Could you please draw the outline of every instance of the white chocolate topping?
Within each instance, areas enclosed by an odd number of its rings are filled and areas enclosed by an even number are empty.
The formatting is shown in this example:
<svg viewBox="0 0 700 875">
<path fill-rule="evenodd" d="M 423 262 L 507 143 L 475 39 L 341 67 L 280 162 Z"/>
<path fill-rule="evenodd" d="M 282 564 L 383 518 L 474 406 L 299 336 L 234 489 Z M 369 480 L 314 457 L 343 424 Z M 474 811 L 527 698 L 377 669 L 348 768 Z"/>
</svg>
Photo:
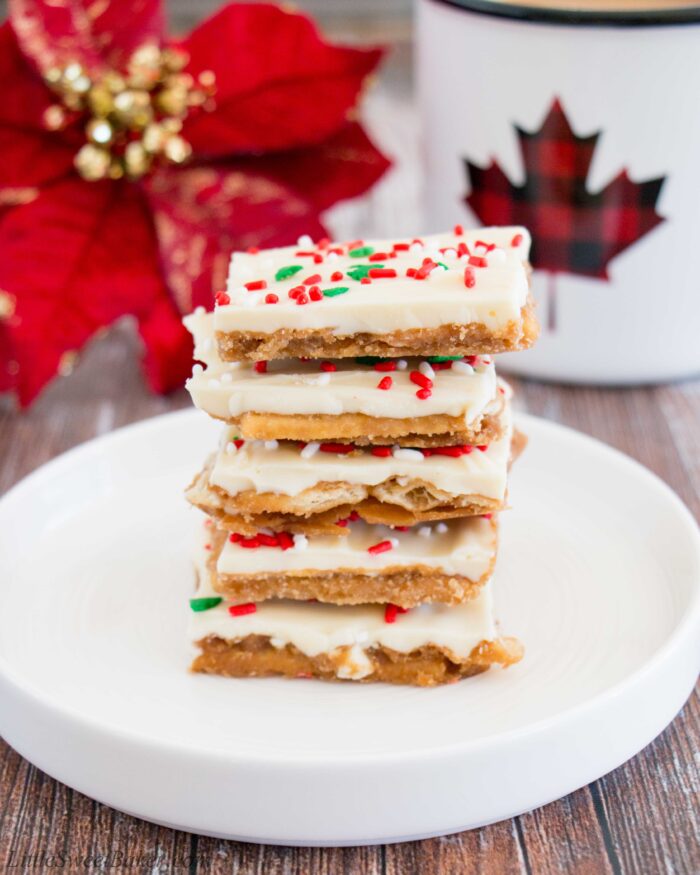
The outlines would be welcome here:
<svg viewBox="0 0 700 875">
<path fill-rule="evenodd" d="M 300 245 L 268 250 L 255 254 L 235 252 L 232 256 L 226 290 L 229 301 L 215 307 L 214 325 L 217 332 L 245 331 L 266 334 L 282 329 L 330 329 L 336 336 L 361 333 L 379 334 L 399 330 L 434 328 L 448 324 L 482 324 L 494 332 L 519 319 L 528 294 L 528 279 L 525 264 L 529 253 L 530 235 L 523 227 L 477 229 L 460 234 L 446 233 L 422 237 L 420 242 L 397 240 L 363 241 L 361 245 L 333 244 L 322 247 Z M 327 295 L 300 305 L 288 293 L 307 281 L 305 288 L 316 287 Z M 365 269 L 396 270 L 396 278 L 371 276 L 368 285 L 352 275 L 354 266 L 365 265 Z M 407 270 L 421 270 L 425 259 L 437 264 L 423 280 L 407 276 Z M 465 268 L 473 272 L 473 284 L 469 288 L 465 283 Z M 279 280 L 287 269 L 299 266 L 298 272 Z M 459 254 L 460 244 L 466 244 L 469 254 Z M 265 302 L 270 293 L 278 297 L 275 303 Z M 336 271 L 344 276 L 333 281 Z M 265 288 L 256 288 L 264 280 Z M 335 294 L 339 288 L 348 292 Z"/>
<path fill-rule="evenodd" d="M 439 414 L 464 418 L 466 427 L 478 420 L 494 403 L 497 394 L 495 369 L 491 357 L 476 357 L 473 367 L 464 363 L 434 372 L 432 394 L 423 400 L 415 394 L 420 387 L 410 380 L 410 373 L 424 367 L 423 359 L 408 359 L 405 370 L 377 371 L 371 365 L 358 363 L 353 359 L 333 360 L 334 372 L 322 371 L 320 361 L 283 360 L 268 362 L 266 373 L 258 373 L 252 363 L 221 363 L 218 359 L 212 333 L 213 313 L 194 313 L 184 321 L 195 337 L 195 358 L 208 363 L 206 370 L 196 369 L 186 385 L 196 406 L 214 417 L 224 419 L 250 412 L 290 415 L 318 414 L 335 415 L 360 413 L 369 416 L 401 419 Z M 378 389 L 378 384 L 384 377 L 391 377 L 391 387 L 387 390 Z"/>
<path fill-rule="evenodd" d="M 419 480 L 451 495 L 478 495 L 500 501 L 505 497 L 512 431 L 510 404 L 506 403 L 503 415 L 504 430 L 501 436 L 482 451 L 476 448 L 467 454 L 452 457 L 409 448 L 394 448 L 390 457 L 375 456 L 368 447 L 348 455 L 321 451 L 318 443 L 307 444 L 303 451 L 295 442 L 279 443 L 276 448 L 268 449 L 263 441 L 246 441 L 238 450 L 233 443 L 234 431 L 230 427 L 226 429 L 210 475 L 210 484 L 232 495 L 248 490 L 294 496 L 320 483 L 345 483 L 375 486 L 392 478 L 406 478 L 406 482 Z"/>
<path fill-rule="evenodd" d="M 227 540 L 218 558 L 217 572 L 226 575 L 239 575 L 297 572 L 308 570 L 320 571 L 351 570 L 373 575 L 387 568 L 425 566 L 443 574 L 460 576 L 477 583 L 488 572 L 495 558 L 497 537 L 495 525 L 480 516 L 449 520 L 443 524 L 427 524 L 402 531 L 383 525 L 369 525 L 360 520 L 349 522 L 347 537 L 323 536 L 309 536 L 300 550 L 298 546 L 284 550 L 276 546 L 245 547 Z M 378 553 L 368 552 L 371 546 L 389 542 L 392 548 Z M 418 528 L 427 530 L 428 534 L 418 534 Z"/>
<path fill-rule="evenodd" d="M 273 646 L 280 647 L 291 644 L 310 657 L 323 653 L 333 653 L 339 648 L 350 648 L 338 670 L 339 676 L 359 678 L 370 672 L 370 664 L 364 652 L 379 644 L 405 654 L 430 643 L 443 648 L 459 658 L 465 658 L 481 641 L 495 639 L 496 631 L 492 615 L 492 602 L 490 584 L 486 584 L 475 599 L 454 607 L 439 605 L 423 605 L 398 616 L 393 624 L 385 622 L 385 608 L 381 605 L 342 606 L 281 600 L 257 603 L 256 612 L 234 617 L 227 610 L 231 603 L 224 601 L 209 610 L 191 613 L 189 635 L 193 643 L 210 636 L 216 636 L 229 641 L 237 641 L 251 635 L 268 636 Z M 206 555 L 200 545 L 197 551 L 196 560 L 200 584 L 196 594 L 197 598 L 218 597 L 211 587 L 205 565 Z"/>
</svg>

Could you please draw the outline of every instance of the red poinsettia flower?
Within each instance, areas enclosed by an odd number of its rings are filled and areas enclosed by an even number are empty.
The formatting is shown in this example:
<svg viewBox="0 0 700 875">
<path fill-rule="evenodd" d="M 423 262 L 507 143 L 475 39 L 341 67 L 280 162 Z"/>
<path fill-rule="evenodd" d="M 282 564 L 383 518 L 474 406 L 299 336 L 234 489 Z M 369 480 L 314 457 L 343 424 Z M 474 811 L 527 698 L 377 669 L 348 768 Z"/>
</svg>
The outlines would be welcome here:
<svg viewBox="0 0 700 875">
<path fill-rule="evenodd" d="M 14 391 L 22 404 L 28 404 L 51 378 L 64 371 L 87 340 L 122 316 L 134 316 L 145 345 L 145 370 L 152 388 L 162 392 L 182 383 L 191 363 L 191 346 L 179 318 L 197 305 L 211 306 L 213 289 L 222 282 L 231 249 L 289 244 L 303 234 L 326 236 L 320 214 L 337 201 L 361 194 L 380 177 L 389 164 L 350 116 L 365 78 L 379 62 L 381 52 L 328 45 L 306 16 L 266 4 L 230 4 L 202 24 L 184 40 L 167 40 L 161 0 L 63 0 L 9 0 L 10 21 L 0 28 L 0 294 L 0 391 Z"/>
</svg>

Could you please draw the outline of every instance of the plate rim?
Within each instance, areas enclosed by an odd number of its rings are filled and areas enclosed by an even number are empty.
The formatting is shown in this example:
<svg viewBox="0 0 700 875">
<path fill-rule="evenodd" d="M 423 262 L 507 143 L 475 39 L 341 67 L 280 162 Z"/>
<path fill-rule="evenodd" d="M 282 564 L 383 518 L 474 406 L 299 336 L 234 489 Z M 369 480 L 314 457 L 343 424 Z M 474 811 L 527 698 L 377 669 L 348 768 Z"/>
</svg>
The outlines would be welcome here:
<svg viewBox="0 0 700 875">
<path fill-rule="evenodd" d="M 344 753 L 342 763 L 354 766 L 375 763 L 394 764 L 409 760 L 436 762 L 456 756 L 475 756 L 556 730 L 562 731 L 591 712 L 605 707 L 608 700 L 616 698 L 625 690 L 636 687 L 687 643 L 687 639 L 696 629 L 700 634 L 700 528 L 692 513 L 675 491 L 659 476 L 630 456 L 599 439 L 566 425 L 528 413 L 516 411 L 516 421 L 526 429 L 531 426 L 570 440 L 581 441 L 597 452 L 610 455 L 615 461 L 643 479 L 671 504 L 692 550 L 694 586 L 687 609 L 670 635 L 652 655 L 630 673 L 588 699 L 523 726 L 449 744 L 395 751 Z M 135 730 L 113 725 L 103 719 L 47 697 L 44 691 L 19 676 L 16 670 L 0 650 L 0 681 L 11 684 L 19 694 L 31 698 L 35 706 L 49 709 L 61 718 L 71 720 L 94 731 L 153 749 L 236 767 L 267 767 L 294 769 L 306 766 L 340 765 L 337 755 L 331 753 L 262 751 L 206 750 L 189 747 L 182 742 L 155 737 Z M 204 414 L 195 409 L 188 408 L 146 418 L 84 441 L 46 462 L 24 477 L 0 498 L 0 518 L 6 511 L 6 506 L 43 477 L 54 475 L 71 462 L 73 457 L 105 443 L 123 442 L 137 432 L 162 427 L 167 420 L 200 418 Z"/>
</svg>

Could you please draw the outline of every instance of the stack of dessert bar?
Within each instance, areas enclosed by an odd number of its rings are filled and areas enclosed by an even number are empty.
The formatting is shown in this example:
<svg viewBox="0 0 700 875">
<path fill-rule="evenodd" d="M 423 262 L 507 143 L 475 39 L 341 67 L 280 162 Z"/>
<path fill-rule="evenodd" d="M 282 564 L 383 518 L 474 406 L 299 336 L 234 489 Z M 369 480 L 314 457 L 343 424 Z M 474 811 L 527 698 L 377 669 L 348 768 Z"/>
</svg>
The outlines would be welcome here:
<svg viewBox="0 0 700 875">
<path fill-rule="evenodd" d="M 490 228 L 466 232 L 459 226 L 449 233 L 413 239 L 335 243 L 302 238 L 295 247 L 233 254 L 226 291 L 218 292 L 213 312 L 196 311 L 185 321 L 195 340 L 196 366 L 187 386 L 196 406 L 225 424 L 220 443 L 187 490 L 188 500 L 206 514 L 197 549 L 197 592 L 191 602 L 191 637 L 198 649 L 193 670 L 237 677 L 275 675 L 433 685 L 480 673 L 495 664 L 506 666 L 521 658 L 519 642 L 499 636 L 492 612 L 491 577 L 496 559 L 499 511 L 506 506 L 508 469 L 523 440 L 512 426 L 509 388 L 497 378 L 491 354 L 528 348 L 538 335 L 529 288 L 529 235 L 523 228 Z"/>
</svg>

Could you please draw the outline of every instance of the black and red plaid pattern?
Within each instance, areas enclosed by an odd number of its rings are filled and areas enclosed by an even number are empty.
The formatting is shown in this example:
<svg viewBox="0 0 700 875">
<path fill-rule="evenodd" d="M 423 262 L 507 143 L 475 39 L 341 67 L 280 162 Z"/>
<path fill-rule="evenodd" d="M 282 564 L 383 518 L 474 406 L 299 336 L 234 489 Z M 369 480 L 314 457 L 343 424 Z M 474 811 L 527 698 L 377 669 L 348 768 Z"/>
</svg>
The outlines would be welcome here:
<svg viewBox="0 0 700 875">
<path fill-rule="evenodd" d="M 624 169 L 599 193 L 590 193 L 586 187 L 586 180 L 600 133 L 580 138 L 573 131 L 558 99 L 553 104 L 540 130 L 529 133 L 517 127 L 526 179 L 522 186 L 513 185 L 494 160 L 484 169 L 465 159 L 465 166 L 472 188 L 465 200 L 484 225 L 522 224 L 531 231 L 533 238 L 532 263 L 535 268 L 553 272 L 567 272 L 607 279 L 607 265 L 610 260 L 664 220 L 655 211 L 664 177 L 637 183 L 630 180 Z"/>
</svg>

